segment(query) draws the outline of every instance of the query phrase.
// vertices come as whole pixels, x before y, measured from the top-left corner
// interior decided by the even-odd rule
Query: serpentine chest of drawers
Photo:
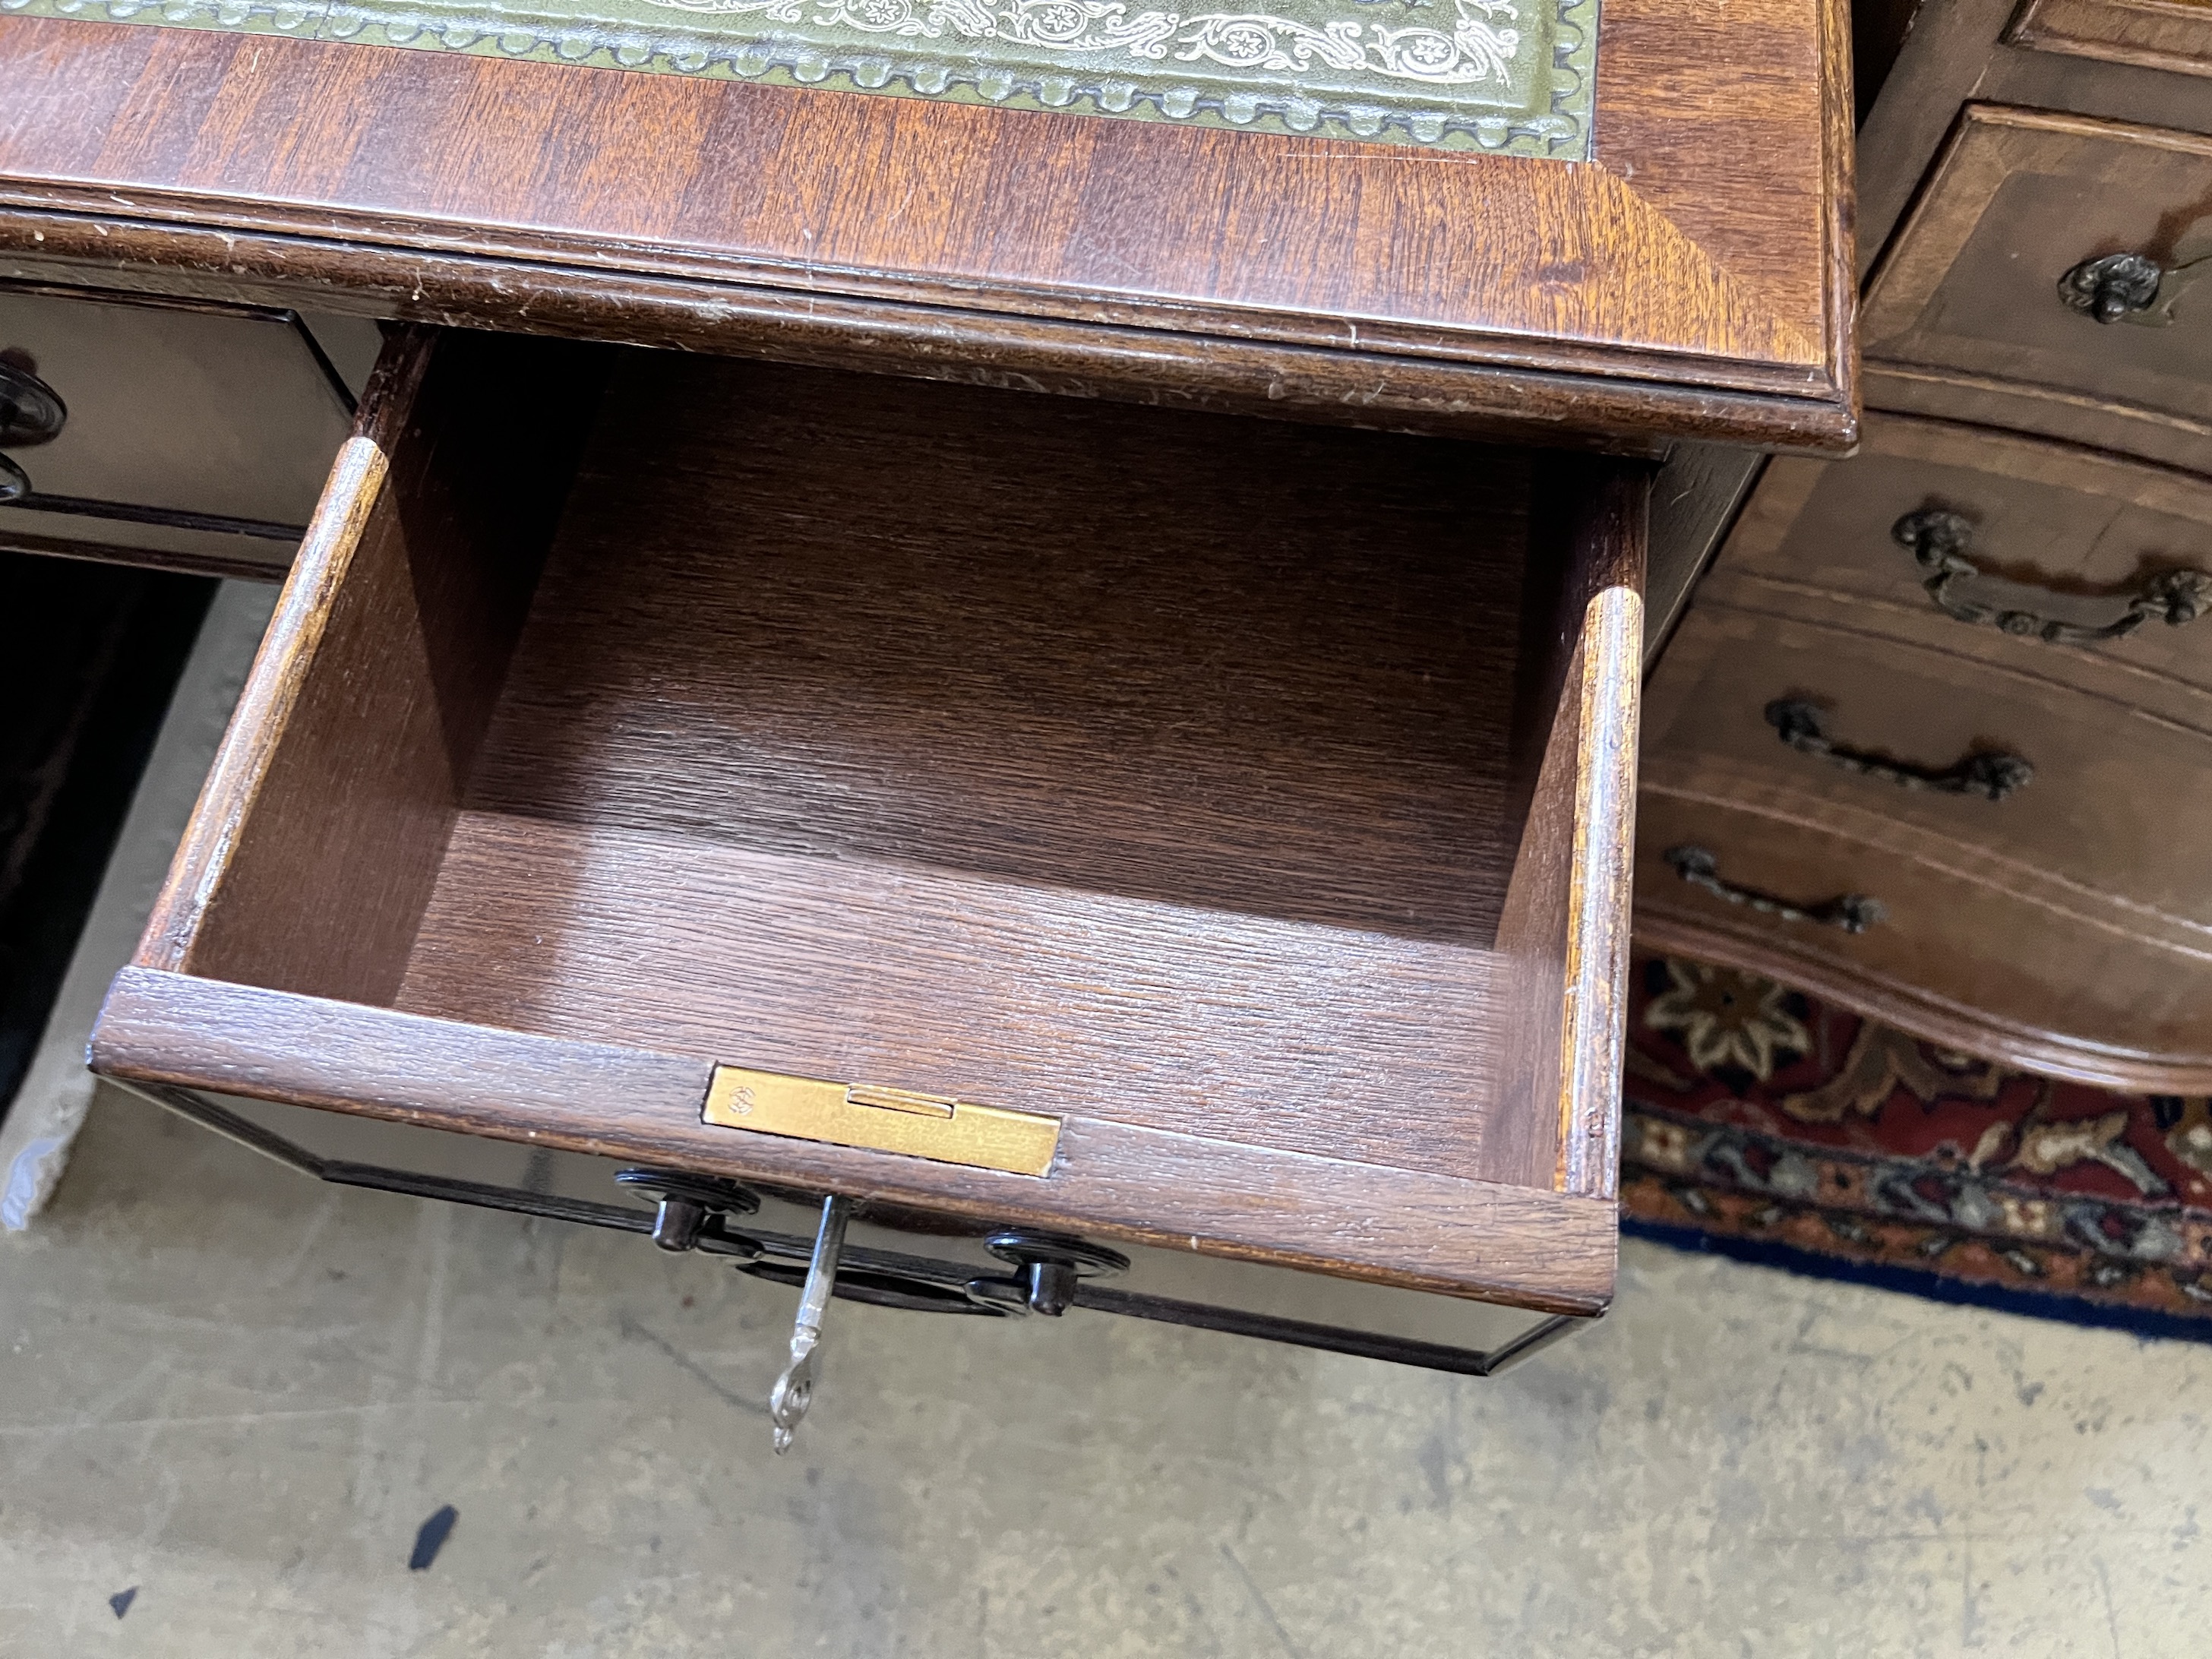
[[[1653,943],[1771,972],[1960,1049],[2110,1087],[2189,1095],[2212,1083],[2212,9],[2200,4],[2035,0],[2021,8],[1968,1],[1923,9],[1863,131],[1863,338],[1869,411],[1855,459],[1771,463],[1670,641],[1649,686],[1637,925]]]
[[[1840,7],[1761,0],[1721,17],[1686,0],[1295,4],[1219,16],[1091,4],[551,8],[493,30],[460,7],[139,11],[97,25],[12,1],[0,21],[0,278],[23,286],[382,319],[390,331],[137,962],[117,981],[93,1047],[97,1069],[311,1173],[632,1229],[806,1287],[801,1335],[825,1292],[980,1316],[1103,1309],[1485,1373],[1605,1308],[1613,1287],[1619,1049],[1645,569],[1675,584],[1712,527],[1652,474],[1683,453],[1841,451],[1856,434],[1848,269],[1850,94]]]

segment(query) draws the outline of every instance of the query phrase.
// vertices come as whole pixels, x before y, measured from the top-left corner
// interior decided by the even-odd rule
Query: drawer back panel
[[[880,860],[1463,945],[1491,943],[1511,858],[1503,801],[1527,528],[1528,459],[1464,446],[668,355],[637,355],[617,372],[469,798],[479,811],[805,855]]]

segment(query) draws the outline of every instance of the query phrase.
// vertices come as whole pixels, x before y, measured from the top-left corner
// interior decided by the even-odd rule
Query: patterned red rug
[[[1752,974],[1639,953],[1632,965],[1622,1193],[1628,1231],[1783,1266],[2027,1312],[2212,1341],[2212,1098],[2121,1096],[2004,1069],[1930,1045]]]

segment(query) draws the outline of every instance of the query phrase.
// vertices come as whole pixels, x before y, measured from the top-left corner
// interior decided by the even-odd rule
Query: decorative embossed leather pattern
[[[441,50],[1043,110],[1577,160],[1589,157],[1599,0],[1263,0],[1250,9],[1203,4],[1188,10],[1134,0],[530,0],[514,5],[495,0],[0,0],[0,11]]]

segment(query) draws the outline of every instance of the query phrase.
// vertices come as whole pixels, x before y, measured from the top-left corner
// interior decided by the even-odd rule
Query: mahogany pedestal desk
[[[117,980],[93,1046],[96,1069],[309,1174],[633,1230],[807,1289],[781,1424],[802,1408],[824,1291],[981,1317],[1104,1310],[1483,1374],[1604,1310],[1613,1285],[1620,1041],[1646,561],[1661,609],[1715,530],[1700,459],[1768,448],[1838,453],[1854,441],[1846,17],[1827,2],[1290,0],[1272,13],[1187,15],[1082,0],[784,0],[720,12],[561,0],[471,19],[465,7],[0,4],[0,276],[20,297],[384,323],[386,338],[137,962]]]

